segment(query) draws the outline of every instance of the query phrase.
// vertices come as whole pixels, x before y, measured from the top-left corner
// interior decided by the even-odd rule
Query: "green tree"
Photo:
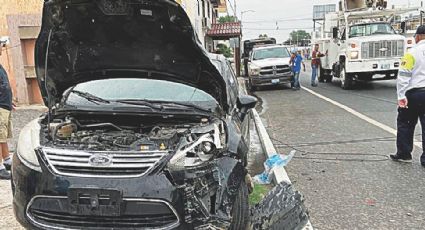
[[[309,40],[311,39],[311,35],[307,32],[304,30],[295,30],[290,33],[290,39],[292,42],[292,44],[301,44],[303,40]]]
[[[223,16],[218,19],[219,24],[221,24],[229,22],[235,22],[236,20],[237,19],[233,16],[227,15],[228,16]]]
[[[233,56],[231,48],[230,48],[226,45],[221,43],[217,45],[217,53],[222,54],[227,58],[229,58]]]

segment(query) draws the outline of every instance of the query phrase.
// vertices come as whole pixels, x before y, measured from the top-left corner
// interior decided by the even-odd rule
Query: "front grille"
[[[288,65],[278,65],[276,66],[269,66],[261,68],[260,73],[261,76],[273,75],[280,74],[290,73],[291,71],[290,66]]]
[[[27,216],[35,223],[48,229],[147,229],[167,229],[175,227],[179,225],[179,219],[174,209],[164,201],[154,200],[137,199],[123,200],[125,209],[120,216],[75,215],[69,212],[69,206],[67,197],[37,197],[31,201],[27,210]]]
[[[112,152],[68,150],[49,148],[43,148],[42,151],[43,155],[54,172],[61,175],[89,177],[134,177],[143,175],[152,168],[164,157],[169,154],[167,151],[151,151],[147,152],[141,151],[118,151]],[[112,159],[112,164],[105,166],[95,166],[89,163],[89,158],[96,154],[107,155]]]
[[[361,49],[362,55],[362,59],[384,58],[398,57],[402,57],[404,54],[404,41],[402,40],[398,40],[396,41],[384,41],[366,42],[362,43]]]

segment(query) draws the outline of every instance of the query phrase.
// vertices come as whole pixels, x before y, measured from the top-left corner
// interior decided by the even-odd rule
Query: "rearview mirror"
[[[333,39],[337,39],[338,37],[338,28],[337,27],[333,27],[332,29],[332,33]]]
[[[237,102],[237,108],[239,109],[240,119],[243,121],[245,118],[249,110],[254,108],[256,105],[258,101],[255,97],[247,95],[241,95],[243,96],[239,96]]]

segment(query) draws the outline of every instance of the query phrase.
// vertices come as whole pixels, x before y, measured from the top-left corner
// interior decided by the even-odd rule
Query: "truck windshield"
[[[286,47],[275,47],[273,48],[265,48],[257,50],[254,50],[253,56],[253,60],[259,60],[273,58],[286,58],[290,57],[290,55]]]
[[[395,32],[393,28],[389,24],[385,23],[376,23],[372,24],[368,24],[356,25],[350,27],[349,37],[351,38],[354,37],[367,36],[383,34],[395,34]]]

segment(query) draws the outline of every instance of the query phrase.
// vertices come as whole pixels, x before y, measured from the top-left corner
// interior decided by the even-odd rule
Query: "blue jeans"
[[[300,88],[300,84],[299,80],[300,72],[294,72],[293,83],[293,87],[296,88]]]
[[[312,66],[312,73],[311,80],[311,84],[314,85],[316,84],[317,70],[317,66],[313,65]]]

